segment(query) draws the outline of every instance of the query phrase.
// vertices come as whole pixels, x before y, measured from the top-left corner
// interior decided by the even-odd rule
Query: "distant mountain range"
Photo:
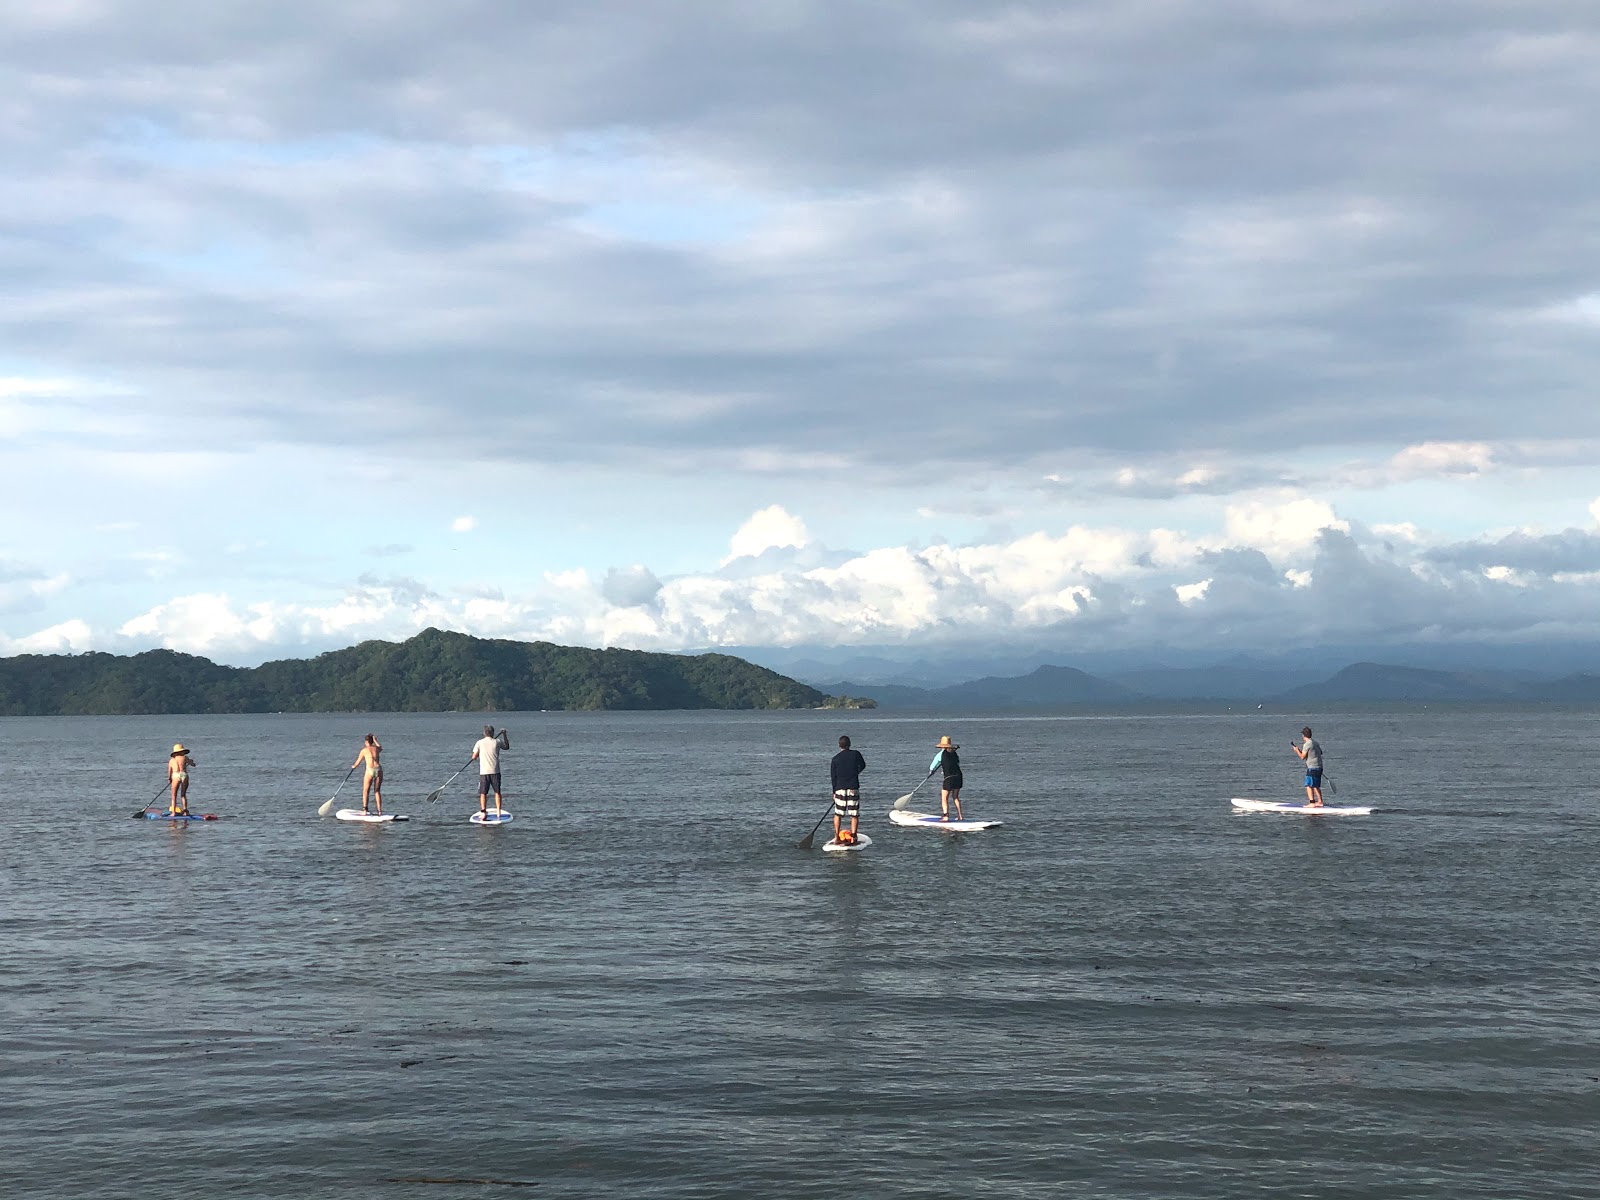
[[[220,665],[201,657],[161,649],[138,654],[25,655],[0,659],[0,715],[299,712],[494,711],[638,709],[787,709],[826,706],[831,698],[816,689],[739,658],[723,654],[679,655],[488,639],[430,629],[400,643],[373,641],[307,659],[280,660],[249,669]]]
[[[1600,675],[1579,673],[1556,679],[1528,678],[1525,673],[1486,671],[1454,672],[1359,662],[1326,677],[1306,681],[1304,672],[1239,668],[1144,670],[1106,679],[1069,667],[1043,666],[1023,676],[979,679],[937,688],[843,682],[826,689],[837,694],[872,697],[880,708],[926,710],[1039,709],[1074,707],[1132,707],[1175,702],[1219,702],[1305,706],[1330,703],[1436,702],[1445,703],[1600,703]]]
[[[1154,644],[1096,650],[1051,645],[959,645],[936,642],[889,646],[839,647],[719,647],[723,652],[737,655],[820,688],[842,678],[865,690],[888,684],[935,690],[963,681],[992,677],[1021,677],[1044,665],[1069,665],[1107,681],[1119,683],[1139,693],[1176,699],[1227,696],[1260,698],[1324,680],[1351,663],[1375,663],[1443,672],[1503,674],[1525,681],[1550,680],[1577,672],[1600,674],[1600,641],[1501,644],[1491,642],[1275,645],[1227,654],[1201,647]]]

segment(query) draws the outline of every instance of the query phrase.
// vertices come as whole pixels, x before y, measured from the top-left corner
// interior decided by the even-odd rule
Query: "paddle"
[[[474,760],[470,758],[467,762],[438,788],[427,795],[426,802],[431,803],[437,803],[442,793]]]
[[[834,806],[831,800],[829,807],[813,828],[797,845],[799,849],[808,850],[813,848],[815,834],[822,825],[834,811]]]
[[[318,807],[317,814],[322,817],[327,816],[332,810],[337,796],[360,763],[357,763],[351,767],[347,774],[338,786],[330,799]]]
[[[138,819],[142,818],[156,802],[160,800],[162,796],[167,794],[170,788],[170,784],[164,785],[160,792],[141,809],[132,814],[132,819]]]
[[[894,802],[892,807],[897,810],[904,810],[918,790],[924,785],[940,770],[937,766],[910,792],[897,798]]]

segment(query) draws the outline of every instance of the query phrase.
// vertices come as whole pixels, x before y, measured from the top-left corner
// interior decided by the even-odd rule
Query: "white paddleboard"
[[[1230,801],[1234,808],[1244,811],[1303,813],[1317,815],[1368,815],[1373,811],[1372,807],[1338,806],[1325,805],[1318,807],[1301,804],[1291,804],[1244,798],[1234,798]]]
[[[491,811],[486,813],[480,811],[472,814],[470,818],[471,823],[483,825],[497,825],[509,822],[513,819],[513,814],[507,812],[495,813]]]
[[[903,826],[928,826],[947,831],[979,831],[1001,826],[1002,822],[995,820],[971,820],[961,819],[941,820],[940,814],[930,814],[906,810],[892,810],[888,814],[892,823]]]
[[[407,816],[390,813],[379,814],[348,808],[335,811],[335,818],[341,821],[364,823],[385,823],[410,820]]]
[[[863,832],[858,832],[856,840],[850,843],[841,843],[832,838],[822,846],[823,851],[838,852],[847,852],[860,850],[872,844],[870,837]]]

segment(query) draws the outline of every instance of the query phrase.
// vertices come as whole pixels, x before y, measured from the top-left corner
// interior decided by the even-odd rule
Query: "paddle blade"
[[[801,841],[797,843],[797,847],[803,850],[809,850],[813,848],[814,842],[815,830],[804,837]]]
[[[893,803],[893,808],[897,810],[904,810],[913,798],[913,793],[908,793],[898,797]]]
[[[336,795],[318,807],[317,811],[318,817],[325,817],[331,813],[336,799]]]

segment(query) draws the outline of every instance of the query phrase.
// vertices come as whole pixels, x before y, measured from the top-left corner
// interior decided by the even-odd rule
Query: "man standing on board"
[[[864,758],[859,752],[851,748],[851,738],[842,734],[838,740],[839,752],[831,759],[830,770],[833,793],[835,840],[843,845],[857,841],[859,817],[859,776],[866,766]],[[849,830],[843,830],[840,823],[848,817]]]
[[[930,775],[936,768],[943,771],[941,790],[941,820],[949,821],[949,805],[954,802],[957,820],[963,820],[960,798],[960,792],[964,782],[958,752],[959,746],[953,743],[948,735],[943,735],[936,745],[937,752],[929,766]]]
[[[1305,774],[1304,785],[1306,789],[1308,807],[1323,807],[1323,799],[1320,785],[1323,771],[1323,752],[1319,743],[1313,738],[1311,729],[1308,725],[1301,730],[1303,742],[1298,746],[1291,740],[1291,747],[1305,765]]]
[[[483,738],[475,743],[470,761],[476,760],[479,765],[479,795],[480,813],[486,814],[487,798],[492,789],[496,816],[502,814],[501,776],[498,756],[501,750],[509,748],[509,739],[503,731],[497,739],[493,725],[485,725]]]

